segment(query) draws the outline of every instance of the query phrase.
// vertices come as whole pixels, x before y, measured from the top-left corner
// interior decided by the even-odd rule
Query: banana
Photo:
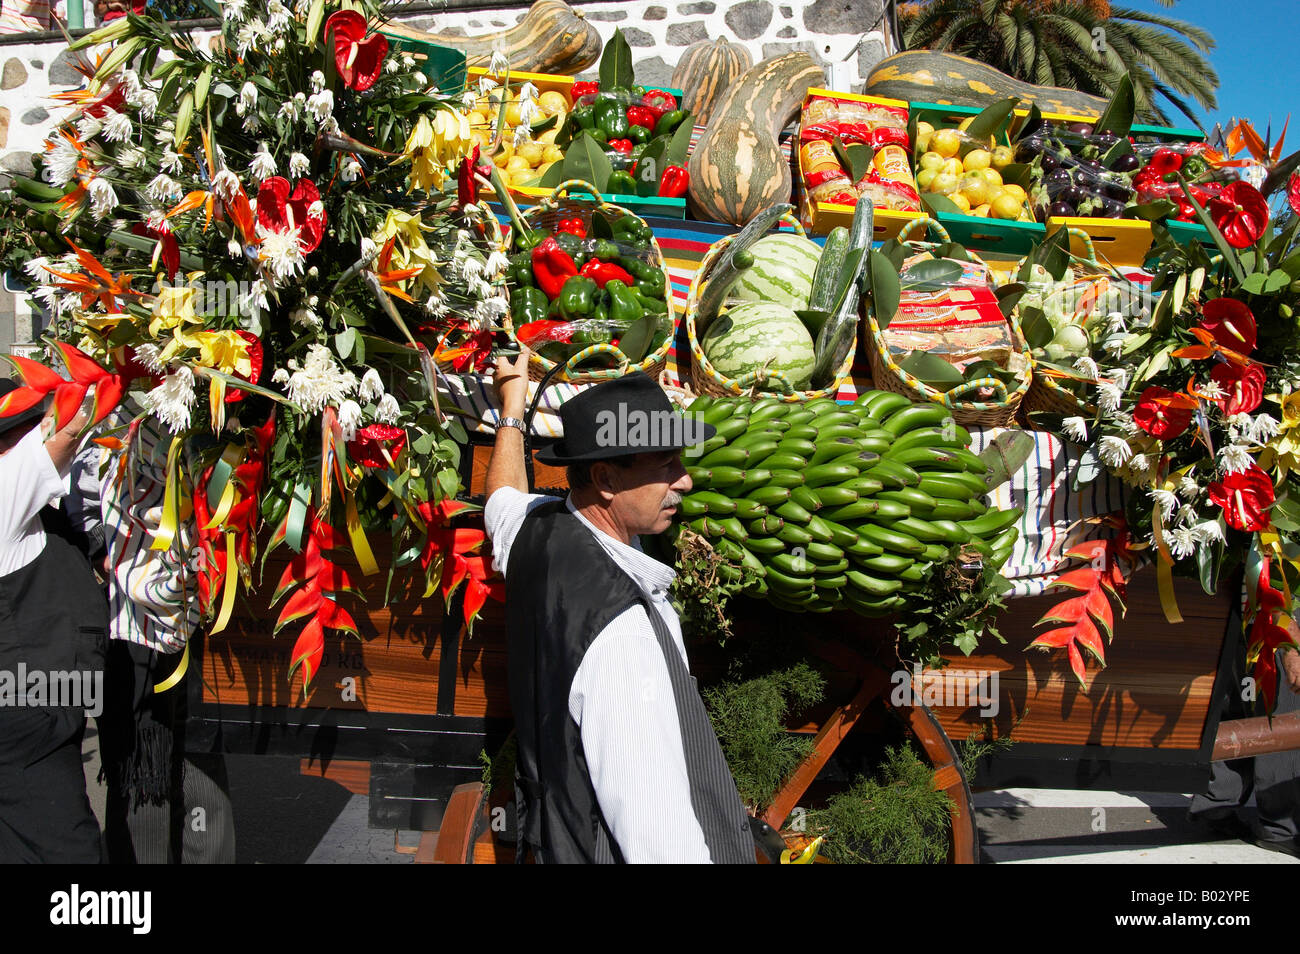
[[[964,500],[957,500],[941,497],[934,493],[934,487],[928,488],[920,487],[935,496],[936,504],[930,515],[929,519],[941,519],[958,521],[968,519],[978,515],[974,507]]]
[[[778,540],[791,546],[806,546],[814,540],[812,536],[805,528],[793,523],[787,522],[775,536]]]
[[[846,549],[860,543],[858,534],[841,523],[824,518],[819,518],[830,530],[832,534],[832,544],[840,548]]]
[[[803,475],[795,470],[785,469],[773,469],[770,474],[767,484],[788,488],[803,486],[804,482]]]
[[[683,450],[683,462],[689,462],[694,465],[705,456],[718,449],[727,445],[726,439],[716,435],[699,444],[693,445]]]
[[[759,428],[751,428],[730,443],[732,447],[747,448],[769,442],[779,443],[782,432],[776,428],[764,426]]]
[[[845,482],[838,488],[818,488],[822,489],[839,489],[853,492],[859,497],[870,497],[884,489],[882,482],[871,477],[863,475]]]
[[[778,447],[778,442],[774,439],[768,439],[745,445],[742,449],[748,453],[748,459],[745,465],[748,468],[753,468],[764,464],[768,458],[774,454]]]
[[[899,488],[919,486],[921,478],[918,472],[906,465],[890,459],[886,457],[871,467],[864,471],[864,475],[880,481],[887,487]]]
[[[947,542],[947,537],[944,532],[930,523],[915,517],[909,517],[895,522],[891,525],[892,529],[908,534],[925,543]]]
[[[862,450],[874,453],[883,457],[888,451],[891,445],[891,441],[888,437],[882,438],[874,433],[870,433],[865,436],[858,439],[858,445]]]
[[[41,181],[22,177],[15,177],[10,184],[10,188],[20,197],[40,202],[56,202],[64,196],[64,190]]]
[[[987,479],[988,471],[988,466],[982,459],[967,448],[958,448],[954,452],[958,459],[962,461],[967,471],[982,479]]]
[[[806,510],[811,514],[821,509],[822,505],[820,500],[816,494],[806,486],[790,489],[790,500]]]
[[[940,448],[923,447],[909,449],[896,453],[892,449],[885,456],[885,460],[922,470],[940,470],[958,472],[965,470],[965,465],[957,455],[959,449],[953,448],[938,449]]]
[[[841,507],[854,502],[860,497],[858,492],[845,486],[822,486],[806,492],[815,497],[820,507]]]
[[[813,442],[817,440],[819,431],[814,425],[808,424],[795,424],[783,432],[783,440],[799,439]]]
[[[865,519],[878,513],[880,508],[880,501],[873,499],[860,498],[852,503],[829,511],[824,515],[824,519],[842,523],[846,525]]]
[[[791,499],[773,509],[772,512],[786,521],[802,525],[806,524],[811,517],[811,513],[794,500],[794,488],[792,488],[792,495]]]
[[[915,429],[925,427],[939,427],[952,420],[951,410],[941,405],[930,404],[926,405],[913,405],[899,410],[885,418],[881,426],[896,437]]]
[[[973,496],[982,497],[987,493],[987,485],[976,476],[964,471],[962,472],[923,473],[918,489],[934,497],[965,501]]]
[[[680,505],[681,513],[684,518],[693,518],[703,516],[707,513],[708,509],[706,505],[692,495],[683,498]]]
[[[734,500],[718,492],[705,490],[696,492],[689,497],[705,505],[710,515],[728,516],[736,513],[737,506]]]
[[[970,539],[970,533],[953,520],[930,518],[930,526],[942,532],[947,543],[952,544],[966,544]]]
[[[794,405],[792,405],[774,398],[766,398],[756,401],[749,417],[751,422],[757,422],[784,417]]]
[[[761,578],[765,576],[766,572],[766,567],[754,554],[747,546],[741,547],[741,564],[746,568],[756,573]]]
[[[757,488],[746,495],[749,500],[765,507],[774,507],[790,499],[790,488],[777,487],[769,485],[765,487]]]
[[[840,437],[847,437],[855,439],[863,439],[868,431],[855,425],[840,425],[831,426],[820,426],[817,442],[820,445]]]
[[[744,545],[754,553],[767,556],[787,550],[786,544],[775,536],[759,536],[751,535]]]
[[[837,483],[857,477],[859,473],[858,467],[847,463],[837,462],[808,467],[803,474],[806,486],[813,488],[828,484]]]
[[[915,562],[911,557],[882,552],[881,554],[862,558],[856,558],[854,562],[871,571],[897,576],[901,574],[913,566]]]
[[[882,421],[901,410],[911,406],[912,402],[908,397],[891,392],[879,391],[869,392],[866,402],[870,417],[878,421]]]
[[[735,421],[740,421],[742,425],[742,430],[747,426],[748,408],[743,404],[730,399],[722,399],[717,401],[705,410],[702,414],[703,421],[720,429],[722,425]]]
[[[766,564],[769,569],[773,568],[780,573],[792,578],[800,579],[812,576],[816,565],[805,557],[801,557],[785,552],[769,557]]]
[[[907,583],[919,584],[926,581],[929,576],[929,564],[914,563],[913,565],[897,574],[897,577]]]
[[[729,442],[741,437],[747,430],[747,418],[737,416],[726,419],[716,424],[716,436],[722,437]]]
[[[711,471],[706,468],[694,466],[686,466],[686,471],[691,480],[696,489],[707,488],[711,479]]]
[[[713,545],[716,551],[723,559],[732,564],[739,564],[743,562],[743,548],[730,539],[725,538],[714,541]]]
[[[915,447],[965,447],[969,442],[969,436],[964,430],[953,425],[954,430],[963,432],[965,439],[959,439],[955,434],[950,435],[945,428],[924,427],[911,430],[895,438],[892,443],[892,451],[899,452]]]
[[[814,466],[822,464],[847,454],[860,452],[861,450],[858,440],[849,436],[841,436],[819,443],[816,447],[812,456],[808,458],[810,465]]]
[[[936,543],[926,545],[922,555],[923,559],[929,562],[944,562],[950,557],[950,551],[949,547]]]
[[[734,501],[735,507],[735,515],[742,520],[752,520],[768,515],[768,509],[765,505],[759,504],[748,498],[739,498]]]
[[[827,523],[815,515],[812,515],[805,527],[807,531],[812,537],[814,541],[824,543],[833,543],[834,535]]]
[[[895,579],[880,579],[858,570],[849,570],[846,574],[850,588],[855,589],[872,597],[882,597],[890,595],[902,588],[902,581]]]
[[[869,617],[882,617],[887,616],[900,609],[907,603],[903,597],[894,596],[875,600],[867,598],[862,598],[851,589],[845,591],[844,597],[846,605],[856,613]]]
[[[991,510],[979,517],[961,522],[960,526],[974,537],[985,539],[991,538],[1018,521],[1022,515],[1022,511],[1016,508],[1006,510]]]
[[[765,580],[772,589],[789,594],[800,594],[812,590],[813,586],[811,574],[804,576],[796,576],[783,573],[773,567],[770,560],[766,570]]]
[[[731,487],[739,484],[743,484],[746,480],[746,471],[733,466],[719,466],[717,467],[707,468],[708,478],[704,489],[715,489]]]
[[[763,460],[763,465],[772,470],[780,470],[801,471],[808,466],[808,460],[800,455],[788,453],[773,453]]]
[[[876,500],[884,500],[893,501],[907,505],[910,511],[909,516],[926,516],[934,509],[935,501],[933,497],[916,488],[902,488],[902,489],[882,491],[876,496]]]
[[[753,535],[764,536],[770,536],[779,532],[784,525],[784,520],[771,514],[767,514],[751,520],[747,525],[751,538],[749,542],[753,542]]]
[[[808,459],[818,450],[817,444],[810,440],[785,436],[777,445],[776,453],[793,454]]]
[[[1013,525],[1007,528],[996,536],[992,542],[995,550],[1013,546],[1019,537],[1019,528]]]
[[[869,522],[861,524],[858,529],[859,536],[868,542],[875,544],[889,551],[906,555],[921,555],[925,549],[925,544],[906,533],[897,531],[879,524]]]
[[[814,585],[818,591],[837,591],[834,600],[838,601],[838,591],[845,587],[848,582],[846,574],[842,571],[832,575],[814,575]],[[848,568],[848,561],[844,561],[844,569]],[[820,593],[824,599],[829,594]]]
[[[710,538],[719,538],[724,536],[724,532],[720,524],[708,517],[703,517],[693,520],[688,524],[692,530],[701,535]]]
[[[807,557],[819,565],[835,564],[844,558],[844,551],[833,543],[828,543],[813,541],[806,549]]]
[[[702,414],[712,406],[715,402],[715,398],[705,395],[701,395],[694,398],[686,408],[687,411],[698,414]]]
[[[770,485],[772,478],[772,472],[764,468],[747,468],[746,473],[746,480],[737,488],[732,488],[730,492],[738,496],[751,496],[753,491]]]
[[[719,448],[702,457],[696,466],[704,468],[710,468],[714,466],[743,467],[747,464],[749,457],[749,451],[743,448],[739,448],[734,445],[727,445]]]
[[[859,561],[865,558],[879,557],[885,553],[883,548],[860,538],[853,543],[845,547],[845,553],[855,560]]]

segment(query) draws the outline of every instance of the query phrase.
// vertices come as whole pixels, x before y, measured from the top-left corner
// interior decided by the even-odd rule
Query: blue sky
[[[1300,6],[1293,0],[1180,0],[1171,8],[1162,7],[1153,0],[1119,0],[1117,5],[1160,14],[1200,26],[1212,33],[1217,45],[1209,58],[1219,77],[1218,108],[1209,114],[1199,116],[1208,131],[1216,121],[1226,124],[1230,117],[1249,118],[1263,137],[1271,116],[1275,138],[1288,114],[1295,114],[1294,128],[1288,132],[1289,153],[1300,145],[1300,79],[1296,70],[1300,60],[1300,31],[1296,31]]]

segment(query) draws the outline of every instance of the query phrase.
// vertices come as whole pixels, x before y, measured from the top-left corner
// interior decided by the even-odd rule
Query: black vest
[[[561,500],[538,506],[526,517],[512,547],[507,576],[508,669],[511,704],[517,729],[516,790],[521,850],[530,846],[539,863],[606,863],[623,861],[600,810],[583,753],[580,729],[568,712],[570,686],[590,645],[610,621],[637,603],[644,607],[664,653],[679,717],[692,805],[715,863],[754,863],[755,857],[749,821],[698,693],[661,617],[640,588],[613,560]]]

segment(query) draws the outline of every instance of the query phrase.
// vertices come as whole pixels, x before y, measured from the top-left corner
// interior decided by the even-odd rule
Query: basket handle
[[[571,179],[563,182],[556,186],[549,195],[542,200],[541,205],[548,210],[552,210],[558,207],[562,198],[570,191],[579,191],[586,192],[592,195],[598,207],[603,208],[608,205],[603,196],[592,183],[579,179]]]
[[[1067,235],[1072,238],[1077,238],[1083,243],[1086,254],[1081,260],[1086,264],[1095,265],[1100,267],[1100,263],[1096,256],[1095,244],[1087,232],[1076,227],[1071,226],[1066,228]],[[1016,274],[1028,258],[1026,256],[1019,259],[1011,271]]]
[[[741,391],[762,389],[762,385],[775,383],[779,386],[781,395],[790,395],[794,393],[794,389],[783,372],[776,370],[767,371],[761,370],[753,370],[732,381]]]
[[[951,409],[954,402],[965,395],[983,387],[991,387],[997,392],[999,396],[994,403],[1005,404],[1007,400],[1007,392],[1006,385],[998,379],[990,377],[985,377],[958,386],[943,394],[942,400],[944,405]]]
[[[618,370],[624,373],[632,364],[626,355],[617,346],[607,343],[598,343],[589,346],[569,358],[564,365],[564,379],[568,379],[578,372],[578,366],[583,361],[598,354],[612,354],[618,362]]]
[[[936,220],[928,216],[921,216],[910,222],[902,228],[896,237],[900,243],[909,241],[913,231],[919,227],[924,231],[932,229],[936,232],[942,242],[951,242],[951,237],[947,230]]]

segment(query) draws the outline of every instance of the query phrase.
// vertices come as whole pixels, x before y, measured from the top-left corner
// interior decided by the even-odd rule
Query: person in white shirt
[[[691,481],[681,462],[681,449],[708,437],[709,425],[635,430],[625,425],[638,418],[665,421],[673,412],[661,389],[640,373],[586,390],[561,407],[565,439],[537,455],[543,463],[567,464],[571,491],[566,500],[527,493],[523,429],[527,353],[515,363],[499,360],[495,379],[502,415],[487,476],[485,522],[497,568],[505,574],[511,700],[518,736],[516,783],[521,852],[528,847],[538,862],[755,862],[750,824],[689,671],[679,620],[667,597],[675,571],[641,551],[637,536],[665,531]]]
[[[47,506],[68,493],[67,476],[89,411],[84,407],[56,433],[49,419],[39,428],[40,406],[0,420],[0,863],[96,863],[100,861],[99,829],[86,796],[81,751],[86,709],[94,710],[102,679],[108,608],[85,556],[73,541],[66,516]],[[0,380],[0,397],[16,389],[13,381]],[[74,685],[82,698],[70,699]]]

